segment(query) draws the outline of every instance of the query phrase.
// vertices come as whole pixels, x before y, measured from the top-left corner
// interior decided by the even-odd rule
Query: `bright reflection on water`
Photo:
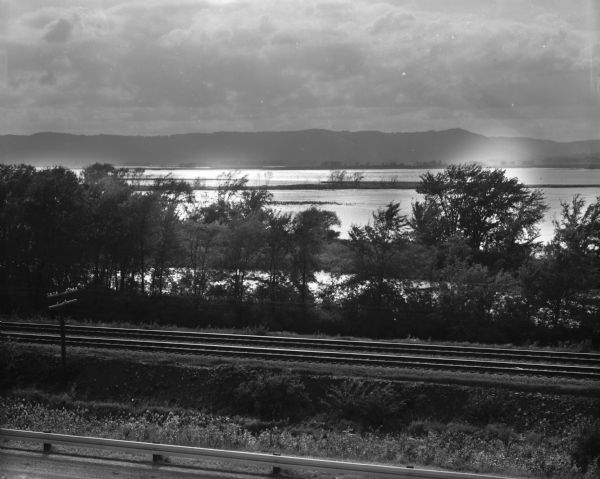
[[[400,202],[403,213],[410,216],[412,202],[421,198],[413,189],[344,189],[342,190],[273,190],[274,207],[285,212],[296,212],[313,205],[336,212],[341,222],[340,233],[342,237],[347,237],[347,232],[352,224],[365,225],[371,218],[372,212],[392,201]],[[522,182],[529,185],[562,185],[562,188],[542,188],[549,209],[540,225],[540,239],[545,243],[553,237],[552,220],[560,216],[560,201],[570,201],[575,194],[580,194],[588,203],[594,201],[600,194],[600,169],[566,168],[505,168],[508,178],[516,177]],[[236,170],[226,169],[200,169],[146,169],[143,175],[148,178],[162,177],[169,175],[174,179],[193,180],[200,179],[200,183],[206,186],[214,186],[218,184],[220,176],[224,173],[234,172],[236,177],[247,176],[249,185],[263,185],[267,186],[326,182],[332,170],[245,169]],[[436,173],[443,169],[373,169],[369,170],[347,169],[348,175],[360,171],[364,176],[363,181],[381,181],[418,182],[421,175],[428,171]],[[198,190],[196,194],[197,198],[207,202],[216,197],[215,192]],[[564,185],[590,185],[569,188]]]
[[[400,203],[403,214],[410,216],[412,202],[422,198],[413,190],[383,189],[374,190],[360,189],[345,189],[343,190],[273,190],[274,208],[287,212],[296,212],[314,205],[322,209],[332,210],[337,213],[341,223],[340,232],[342,237],[347,237],[347,232],[352,224],[364,225],[370,220],[373,211],[393,201]],[[570,201],[575,194],[580,194],[588,203],[594,201],[600,193],[599,189],[595,187],[586,188],[542,188],[549,209],[540,225],[540,239],[544,242],[551,240],[553,233],[552,220],[560,217],[560,201]],[[216,196],[214,191],[196,191],[197,198],[209,201]]]
[[[230,172],[236,172],[236,176],[247,176],[249,185],[277,185],[315,183],[327,181],[332,170],[298,170],[276,169],[242,169],[238,170],[208,169],[154,169],[145,171],[145,176],[154,178],[169,174],[175,179],[193,180],[198,179],[207,186],[216,185],[220,175]],[[600,184],[600,169],[562,168],[506,168],[506,175],[511,178],[516,177],[523,183],[532,185],[551,184],[572,184],[576,185],[587,184]],[[363,181],[388,181],[393,180],[414,182],[419,181],[421,175],[428,171],[434,173],[444,171],[440,169],[373,169],[369,170],[355,169],[347,169],[348,175],[358,172],[364,175]]]

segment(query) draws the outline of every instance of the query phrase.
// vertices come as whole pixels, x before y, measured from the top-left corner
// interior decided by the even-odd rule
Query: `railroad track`
[[[66,329],[67,345],[79,346],[169,352],[227,357],[239,357],[291,361],[303,361],[403,368],[414,368],[519,375],[550,376],[600,380],[600,354],[454,346],[353,340],[286,337],[197,332],[151,330],[68,325]],[[53,324],[2,322],[0,330],[3,337],[20,342],[55,344],[60,342],[59,327]]]

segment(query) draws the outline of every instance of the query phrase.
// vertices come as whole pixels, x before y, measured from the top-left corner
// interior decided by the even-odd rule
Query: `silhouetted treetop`
[[[476,164],[451,165],[440,173],[435,174],[428,172],[421,176],[421,180],[416,191],[424,196],[424,200],[413,203],[413,216],[411,224],[418,239],[427,244],[443,244],[451,238],[457,236],[463,237],[469,246],[474,249],[485,262],[492,263],[500,261],[505,266],[509,266],[515,259],[519,260],[526,256],[538,236],[538,224],[547,208],[540,190],[531,190],[515,178],[508,178],[503,169],[488,169]]]

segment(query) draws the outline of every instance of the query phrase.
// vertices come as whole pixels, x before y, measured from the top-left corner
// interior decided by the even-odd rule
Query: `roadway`
[[[171,465],[156,465],[149,463],[134,462],[117,459],[104,459],[56,454],[46,454],[28,451],[7,449],[0,449],[0,479],[116,479],[251,479],[271,477],[267,474],[244,473],[193,468]]]

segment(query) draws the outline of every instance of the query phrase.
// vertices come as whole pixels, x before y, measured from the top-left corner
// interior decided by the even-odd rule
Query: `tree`
[[[89,185],[102,183],[107,178],[112,177],[116,177],[119,170],[111,164],[95,163],[83,169],[80,175],[82,183]]]
[[[384,208],[379,208],[373,215],[373,220],[363,227],[352,225],[349,234],[350,239],[349,246],[353,253],[354,258],[355,276],[353,280],[360,283],[366,282],[368,290],[373,293],[375,304],[381,305],[385,294],[387,281],[397,273],[401,267],[401,253],[407,243],[409,223],[406,216],[400,214],[400,204],[391,202]]]
[[[84,230],[82,225],[85,212],[84,207],[83,191],[74,173],[62,167],[55,167],[34,172],[31,176],[20,205],[21,219],[27,231],[26,241],[23,247],[23,259],[28,266],[31,287],[40,295],[48,291],[69,287],[78,283],[85,278],[85,243]]]
[[[265,225],[257,215],[252,215],[247,217],[237,216],[229,222],[223,236],[224,241],[223,246],[222,265],[230,272],[232,285],[231,294],[234,300],[239,302],[244,299],[245,286],[244,282],[249,271],[257,267],[264,243],[265,231]]]
[[[264,270],[268,272],[267,287],[270,301],[275,301],[281,291],[281,286],[289,269],[289,257],[292,247],[292,242],[293,238],[292,233],[293,224],[291,214],[269,211],[266,220],[265,242],[263,250],[263,259],[262,263]]]
[[[238,177],[235,171],[222,174],[218,177],[219,181],[217,188],[217,200],[203,208],[203,213],[206,223],[211,223],[216,222],[227,223],[234,215],[239,213],[239,208],[235,208],[239,201],[239,196],[245,190],[248,181],[247,176]]]
[[[158,235],[158,227],[157,220],[159,216],[160,206],[157,193],[149,192],[144,194],[135,194],[130,197],[126,206],[128,212],[128,220],[132,234],[131,239],[133,250],[133,256],[132,260],[134,265],[130,282],[131,287],[134,288],[135,278],[135,270],[139,271],[140,279],[140,290],[143,295],[146,289],[145,284],[145,279],[146,271],[149,265],[149,260],[154,250]]]
[[[365,176],[363,172],[361,172],[357,171],[353,173],[351,177],[352,178],[352,182],[356,184],[360,183],[364,178]]]
[[[294,217],[292,230],[293,238],[292,261],[292,280],[299,291],[302,304],[306,302],[309,296],[308,283],[314,279],[314,272],[319,268],[319,255],[325,242],[329,241],[336,237],[338,233],[331,228],[340,224],[338,217],[333,211],[319,210],[314,206],[298,213]]]
[[[115,286],[123,289],[127,272],[133,267],[131,263],[131,229],[128,225],[129,221],[127,206],[134,191],[126,182],[117,175],[117,169],[111,165],[97,163],[84,169],[80,176],[83,182],[86,203],[85,207],[87,214],[86,235],[89,258],[93,265],[93,282],[109,287],[113,281]]]
[[[342,183],[346,181],[348,177],[349,176],[347,171],[345,170],[332,170],[330,172],[328,181],[332,183]]]
[[[553,250],[567,256],[569,261],[577,264],[585,273],[589,286],[597,286],[600,279],[600,196],[596,198],[596,202],[589,205],[585,209],[585,202],[580,195],[575,195],[570,203],[561,201],[561,221],[554,221],[555,235],[551,244]]]
[[[195,297],[199,297],[203,296],[206,290],[208,279],[209,267],[215,262],[216,250],[220,239],[225,227],[218,222],[206,223],[202,212],[202,208],[197,208],[194,212],[193,210],[184,223],[184,240],[186,251],[186,256],[191,272],[191,285],[192,293]]]
[[[30,276],[31,258],[29,254],[31,227],[25,220],[23,213],[23,206],[29,186],[36,172],[34,167],[23,165],[0,165],[0,308],[9,307],[12,302],[30,287]]]
[[[227,223],[234,218],[239,216],[246,217],[252,215],[257,214],[263,218],[267,206],[272,200],[272,193],[263,186],[256,188],[247,188],[248,181],[247,176],[238,177],[235,172],[230,172],[219,176],[220,181],[217,190],[217,200],[202,208],[205,223],[211,223],[216,222]]]
[[[425,244],[441,245],[453,237],[463,237],[469,246],[475,251],[477,259],[483,263],[498,268],[516,268],[530,253],[538,236],[537,224],[542,219],[547,207],[539,190],[531,190],[514,178],[507,178],[503,169],[487,169],[475,164],[451,165],[442,172],[435,174],[428,172],[421,176],[421,180],[417,188],[417,193],[422,194],[424,199],[413,204],[413,216],[411,223],[417,239]]]
[[[154,253],[154,267],[152,273],[152,288],[161,295],[169,275],[169,267],[181,254],[181,243],[180,239],[183,213],[187,206],[193,202],[191,186],[184,181],[178,181],[167,177],[156,181],[154,187],[154,194],[158,196],[160,207],[157,228],[158,239]]]
[[[217,224],[222,226],[224,232],[218,237],[222,239],[219,260],[222,267],[230,272],[231,296],[237,301],[242,301],[244,297],[246,277],[250,269],[259,267],[265,241],[266,225],[268,218],[267,206],[272,198],[272,194],[265,187],[253,188],[247,188],[247,176],[238,177],[235,171],[220,176],[220,181],[217,191],[217,201],[199,209],[205,224]]]
[[[551,313],[551,324],[555,327],[560,324],[562,319],[573,320],[573,312],[594,309],[584,305],[588,300],[586,293],[600,284],[600,197],[585,209],[585,202],[579,195],[575,195],[571,202],[561,202],[561,218],[554,221],[555,232],[552,242],[545,247],[543,257],[533,259],[520,270],[523,293],[537,311],[547,311]]]

